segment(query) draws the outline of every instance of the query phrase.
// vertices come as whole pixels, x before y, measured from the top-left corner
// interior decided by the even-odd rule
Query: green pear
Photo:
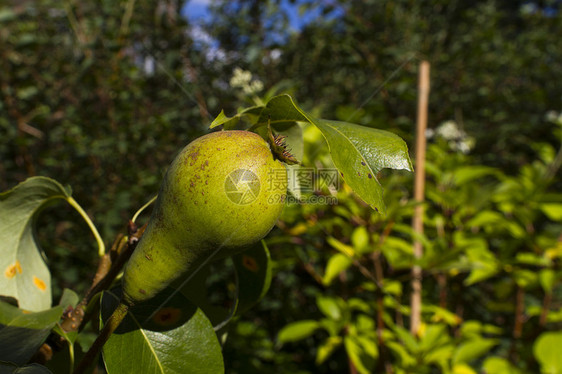
[[[287,188],[287,172],[284,164],[275,158],[268,143],[255,133],[244,131],[220,131],[203,136],[193,141],[182,150],[172,163],[165,176],[149,223],[138,245],[125,268],[123,279],[123,301],[129,305],[151,298],[183,274],[194,271],[204,263],[238,253],[248,246],[260,240],[273,228],[283,209]]]

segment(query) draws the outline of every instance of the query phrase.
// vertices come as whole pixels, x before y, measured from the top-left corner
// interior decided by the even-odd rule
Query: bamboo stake
[[[418,100],[417,123],[416,145],[414,198],[418,205],[416,205],[412,222],[414,232],[419,235],[423,234],[423,216],[424,210],[422,204],[424,200],[426,139],[425,133],[427,125],[428,107],[428,102],[430,87],[430,64],[426,61],[422,61],[420,65],[418,87]],[[414,265],[412,269],[412,278],[411,285],[412,289],[411,302],[411,311],[410,330],[413,335],[418,333],[421,321],[421,314],[422,270],[419,265]],[[422,244],[418,239],[414,239],[413,250],[416,261],[421,258],[423,254],[423,249]]]

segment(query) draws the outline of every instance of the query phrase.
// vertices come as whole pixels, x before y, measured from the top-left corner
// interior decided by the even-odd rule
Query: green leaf
[[[558,203],[544,203],[539,206],[542,212],[550,219],[558,222],[562,221],[562,204]]]
[[[59,304],[63,309],[64,310],[69,307],[75,307],[78,303],[80,300],[78,295],[72,290],[68,289],[64,289],[63,294],[61,297]]]
[[[0,300],[0,361],[9,361],[21,365],[27,363],[31,357],[43,343],[49,334],[51,330],[59,320],[63,312],[63,308],[60,306],[38,312],[27,312]]]
[[[419,342],[419,351],[424,352],[429,352],[435,349],[444,345],[449,342],[449,338],[444,324],[428,324],[423,333]]]
[[[489,357],[485,359],[482,367],[486,374],[519,374],[522,372],[515,367],[507,360],[503,358],[499,357]]]
[[[358,226],[353,232],[351,236],[351,241],[356,252],[360,254],[364,254],[372,252],[375,249],[370,247],[370,236],[367,228],[363,226]]]
[[[430,318],[432,322],[443,322],[451,326],[455,326],[461,324],[462,320],[458,315],[453,312],[435,305],[422,305],[422,313],[432,313]],[[427,335],[434,327],[440,326],[439,328],[444,325],[432,325],[428,329]]]
[[[562,374],[562,356],[560,353],[560,347],[562,347],[562,332],[547,332],[540,335],[535,342],[533,346],[533,352],[535,357],[541,366],[541,372],[545,374]]]
[[[214,264],[208,264],[203,267],[195,274],[186,274],[174,281],[171,286],[179,291],[193,304],[198,306],[212,323],[216,330],[218,330],[232,319],[237,311],[238,305],[237,301],[234,302],[231,308],[226,308],[215,304],[210,301],[207,292],[207,280],[211,275],[211,268]]]
[[[391,280],[387,278],[383,280],[383,290],[385,294],[389,294],[397,296],[401,296],[402,294],[402,283],[398,281],[392,280]]]
[[[334,351],[336,349],[341,345],[343,341],[342,337],[338,336],[330,336],[319,346],[317,351],[315,363],[319,365],[326,361]]]
[[[358,314],[352,326],[354,327],[358,334],[374,334],[375,330],[375,322],[372,318],[367,315],[362,314]]]
[[[2,273],[0,277],[0,291],[4,295],[16,298],[20,307],[27,310],[36,311],[48,309],[52,304],[51,289],[51,275],[43,257],[34,233],[36,219],[40,211],[55,200],[60,199],[66,200],[70,197],[71,191],[52,179],[41,177],[35,177],[26,180],[9,191],[0,194],[0,222],[4,223],[0,227],[0,269]]]
[[[450,358],[453,354],[454,348],[453,344],[447,344],[442,346],[436,347],[427,352],[424,356],[424,363],[428,364],[435,363],[442,365],[450,360]]]
[[[467,222],[466,225],[469,227],[480,227],[486,230],[494,230],[501,229],[509,231],[512,236],[519,239],[525,236],[525,232],[523,228],[515,222],[507,220],[505,216],[495,211],[486,210],[479,213]]]
[[[327,238],[328,245],[329,243],[332,247],[340,252],[350,258],[354,258],[355,254],[354,248],[346,244],[331,236]]]
[[[263,106],[254,106],[242,110],[232,117],[229,117],[225,115],[224,111],[221,111],[217,117],[213,120],[210,126],[211,129],[223,125],[225,130],[230,130],[234,129],[242,117],[247,116],[251,117],[259,115],[263,110]]]
[[[403,327],[396,325],[393,330],[397,338],[400,339],[407,351],[414,354],[419,353],[420,347],[417,341],[413,335],[408,330]]]
[[[10,363],[0,362],[0,374],[53,374],[50,370],[44,366],[37,364],[32,364],[19,367],[16,365]]]
[[[388,236],[385,240],[382,250],[385,257],[390,264],[395,267],[409,267],[412,265],[413,257],[413,249],[411,241],[407,241],[398,237],[392,236]]]
[[[226,123],[232,120],[232,118],[226,116],[223,109],[221,112],[217,116],[212,122],[210,126],[211,129]]]
[[[353,335],[348,335],[344,337],[344,345],[347,353],[359,373],[364,374],[368,374],[372,373],[376,362],[376,346],[374,341],[361,337]]]
[[[489,352],[492,347],[498,344],[498,341],[494,339],[475,338],[461,344],[457,349],[453,357],[453,364],[469,362]]]
[[[337,299],[333,297],[318,295],[316,299],[316,303],[320,311],[327,317],[333,320],[341,320],[342,316],[341,304],[343,304],[343,300]]]
[[[273,126],[278,123],[307,122],[316,126],[322,133],[327,142],[334,163],[347,183],[357,195],[372,207],[383,213],[385,212],[382,189],[376,177],[377,173],[384,168],[414,170],[409,157],[406,143],[398,136],[390,132],[345,122],[332,121],[313,118],[297,106],[289,95],[280,95],[270,99],[265,106],[251,107],[230,118],[226,117],[222,111],[213,123],[212,127],[224,124],[224,129],[231,128],[230,124],[242,116],[254,116],[260,112],[254,123],[254,130],[269,123]]]
[[[211,275],[211,268],[214,264],[209,264],[201,269],[193,276],[187,274],[172,283],[172,287],[179,289],[181,293],[204,312],[214,326],[215,330],[219,330],[227,324],[232,318],[245,312],[258,302],[267,292],[271,284],[272,272],[270,254],[265,241],[262,240],[241,253],[232,257],[234,268],[236,272],[237,293],[231,307],[227,308],[210,301],[207,292],[207,281]],[[188,277],[189,281],[185,283]]]
[[[383,198],[383,190],[376,177],[378,172],[384,168],[413,170],[406,143],[398,136],[387,131],[370,128],[349,123],[317,119],[312,122],[321,130],[328,144],[333,161],[345,181],[358,196],[373,208],[384,214],[386,210]]]
[[[537,254],[529,252],[520,252],[516,254],[515,261],[520,264],[524,264],[529,265],[542,267],[551,265],[551,260],[546,257],[537,255]]]
[[[536,272],[530,270],[524,269],[516,269],[513,273],[514,280],[520,287],[525,288],[534,286],[538,281],[538,276]]]
[[[367,301],[356,297],[352,297],[347,300],[347,307],[348,307],[350,311],[361,311],[368,314],[372,311],[371,307],[373,307]],[[373,289],[374,291],[375,287],[373,284]]]
[[[261,241],[249,249],[237,255],[233,256],[234,263],[238,278],[238,308],[236,313],[240,314],[249,309],[259,301],[268,291],[271,283],[272,275],[270,253],[264,240]]]
[[[455,184],[459,186],[483,177],[489,175],[494,175],[499,172],[494,168],[485,166],[463,166],[465,167],[460,167],[454,170],[453,175],[454,180]]]
[[[502,225],[505,221],[505,217],[498,212],[489,210],[484,211],[480,212],[466,223],[467,227],[481,227],[498,225]]]
[[[323,285],[330,285],[333,281],[340,273],[348,268],[354,261],[342,253],[338,253],[330,257],[327,264],[325,273],[323,279]]]
[[[178,292],[169,288],[147,302],[136,305],[129,312],[121,324],[103,347],[103,357],[108,373],[159,373],[212,374],[224,372],[221,348],[212,325],[205,315]],[[101,303],[101,320],[106,320],[118,303],[120,298],[119,289],[115,293],[104,292]]]
[[[562,308],[561,310],[555,311],[549,311],[547,317],[547,321],[551,323],[557,323],[562,322]]]
[[[73,291],[69,289],[65,289],[59,303],[63,311],[70,307],[74,308],[79,301],[79,296]],[[71,344],[74,344],[78,335],[78,331],[67,332],[62,329],[58,323],[52,330],[61,336]]]
[[[470,263],[471,269],[472,269],[470,275],[464,280],[464,284],[468,286],[492,277],[500,270],[500,265],[492,252],[488,249],[486,245],[480,245],[478,241],[474,241],[472,246],[465,250]]]
[[[282,95],[276,96],[270,99],[265,106],[257,122],[265,124],[270,120],[272,125],[278,122],[307,122],[312,123],[308,115],[298,107],[291,97],[290,95]]]
[[[283,343],[292,342],[304,339],[308,337],[314,333],[317,329],[321,327],[320,322],[313,320],[302,320],[295,322],[291,323],[285,326],[279,331],[278,336],[278,342]]]
[[[469,366],[461,363],[462,364],[454,364],[452,370],[452,374],[477,374],[477,372]]]
[[[460,326],[460,335],[465,338],[479,338],[482,332],[482,324],[480,321],[474,320],[465,320]]]
[[[539,282],[545,293],[552,293],[552,290],[554,286],[556,278],[555,272],[551,269],[544,269],[539,272]]]
[[[416,364],[416,360],[405,347],[401,344],[397,342],[391,341],[386,341],[386,345],[398,359],[402,367],[408,367],[412,366]]]

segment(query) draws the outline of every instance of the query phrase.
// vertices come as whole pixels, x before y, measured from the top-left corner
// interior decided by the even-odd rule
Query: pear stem
[[[120,303],[106,322],[99,335],[72,374],[79,374],[84,373],[87,368],[91,366],[93,362],[99,354],[103,346],[107,341],[113,332],[115,331],[127,314],[129,309],[129,305],[122,301]]]

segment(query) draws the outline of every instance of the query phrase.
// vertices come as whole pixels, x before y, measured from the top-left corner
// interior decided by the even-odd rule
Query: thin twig
[[[134,223],[130,222],[128,228],[128,236],[126,237],[122,234],[118,235],[111,248],[110,252],[101,257],[91,285],[83,298],[74,308],[70,308],[63,314],[60,326],[65,333],[81,331],[85,325],[93,315],[86,313],[88,306],[95,297],[102,291],[110,287],[117,276],[120,272],[134,250],[139,239],[143,233],[146,225],[138,229]],[[49,342],[52,343],[52,349],[58,351],[62,349],[68,342],[62,337],[53,335]],[[38,360],[48,361],[51,357],[38,358]]]
[[[546,324],[549,311],[552,300],[552,292],[546,292],[543,299],[539,321],[539,326],[543,329]]]
[[[101,351],[103,346],[111,335],[117,328],[128,313],[129,306],[126,304],[121,302],[110,317],[105,323],[104,327],[86,354],[80,362],[72,374],[83,374],[92,364]]]

